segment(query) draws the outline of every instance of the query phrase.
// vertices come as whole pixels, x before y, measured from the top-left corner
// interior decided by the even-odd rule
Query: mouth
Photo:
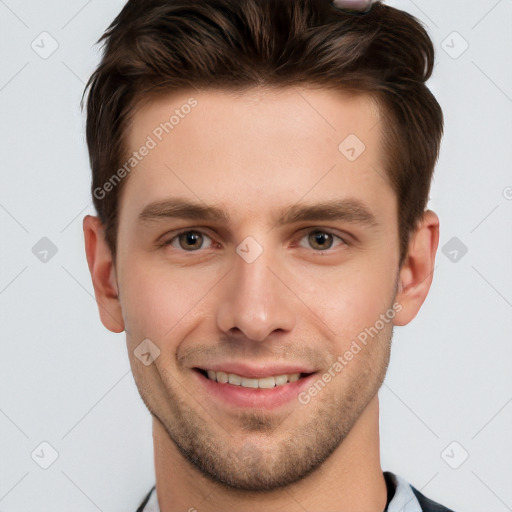
[[[271,389],[277,387],[284,386],[290,383],[294,382],[313,374],[311,373],[294,373],[254,378],[244,376],[233,373],[230,373],[222,371],[208,370],[197,368],[194,370],[196,370],[211,381],[245,388],[258,389]]]
[[[286,405],[291,406],[298,406],[302,403],[298,400],[299,394],[313,384],[318,372],[284,373],[278,370],[274,375],[261,374],[256,377],[254,373],[247,375],[220,370],[201,368],[194,368],[193,372],[197,377],[200,392],[205,392],[206,401],[223,409],[242,408],[254,408],[272,410]]]

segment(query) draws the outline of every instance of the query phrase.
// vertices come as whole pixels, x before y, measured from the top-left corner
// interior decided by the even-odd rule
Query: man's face
[[[388,363],[392,330],[391,321],[377,323],[393,306],[398,276],[399,249],[396,199],[384,171],[378,110],[368,97],[350,97],[333,91],[289,88],[276,91],[253,90],[235,95],[220,91],[184,92],[153,101],[137,112],[127,138],[133,152],[152,139],[156,144],[130,173],[121,198],[116,273],[133,375],[145,404],[164,426],[179,451],[206,476],[231,486],[255,490],[272,489],[299,480],[327,459],[339,446],[382,383]],[[133,353],[145,338],[157,346],[161,354],[147,367]],[[349,361],[344,355],[362,332],[374,332]],[[232,384],[209,380],[207,370],[230,372]],[[198,208],[182,213],[185,202],[217,210],[203,219]],[[285,374],[302,374],[298,380],[264,390],[259,387],[287,380]],[[170,133],[157,128],[179,109]],[[312,392],[315,383],[329,372],[332,378]],[[192,96],[198,103],[192,108],[182,108]],[[341,371],[335,364],[339,355],[344,361]]]

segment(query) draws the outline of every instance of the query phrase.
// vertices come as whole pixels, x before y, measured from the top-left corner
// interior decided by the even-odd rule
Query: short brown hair
[[[126,159],[127,150],[125,136],[132,114],[139,103],[152,95],[194,88],[225,88],[241,90],[260,85],[280,87],[316,85],[370,96],[376,100],[382,111],[385,124],[382,128],[386,171],[398,199],[401,265],[406,255],[409,238],[426,208],[432,175],[438,157],[443,128],[443,116],[440,106],[425,84],[433,70],[434,50],[431,40],[420,22],[411,15],[377,1],[367,13],[354,14],[339,9],[327,0],[129,0],[98,42],[105,42],[103,58],[88,82],[84,94],[88,91],[86,133],[92,171],[92,189],[94,205],[105,230],[106,239],[115,260],[119,200],[124,180],[103,196],[97,193]]]

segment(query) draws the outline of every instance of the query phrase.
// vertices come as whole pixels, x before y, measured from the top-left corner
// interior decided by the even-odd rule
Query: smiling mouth
[[[257,389],[270,389],[276,387],[284,386],[290,383],[295,382],[302,378],[309,376],[312,373],[301,373],[285,374],[273,376],[269,376],[260,378],[252,378],[246,377],[232,373],[227,373],[222,371],[206,370],[199,368],[194,368],[205,377],[215,382],[248,388]]]

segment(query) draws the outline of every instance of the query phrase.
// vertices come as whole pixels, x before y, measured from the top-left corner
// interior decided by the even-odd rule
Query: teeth
[[[287,383],[288,381],[288,376],[286,375],[283,375],[275,377],[275,382],[276,386],[282,385]]]
[[[221,383],[227,383],[228,381],[228,376],[225,372],[219,371],[217,373],[216,371],[217,377],[217,381]]]
[[[258,387],[260,388],[267,389],[275,387],[275,381],[274,377],[267,377],[258,379]]]
[[[228,381],[230,384],[237,385],[241,385],[242,378],[240,376],[233,374],[229,374],[228,377]],[[213,377],[209,377],[213,380],[216,380],[216,372],[212,371]]]
[[[238,375],[221,371],[207,370],[207,375],[209,379],[221,383],[227,383],[243,387],[252,388],[268,389],[283,385],[289,382],[294,382],[298,380],[300,376],[299,373],[259,378],[248,378]]]
[[[259,386],[259,379],[243,378],[242,376],[241,381],[241,387],[256,388],[260,387]]]

